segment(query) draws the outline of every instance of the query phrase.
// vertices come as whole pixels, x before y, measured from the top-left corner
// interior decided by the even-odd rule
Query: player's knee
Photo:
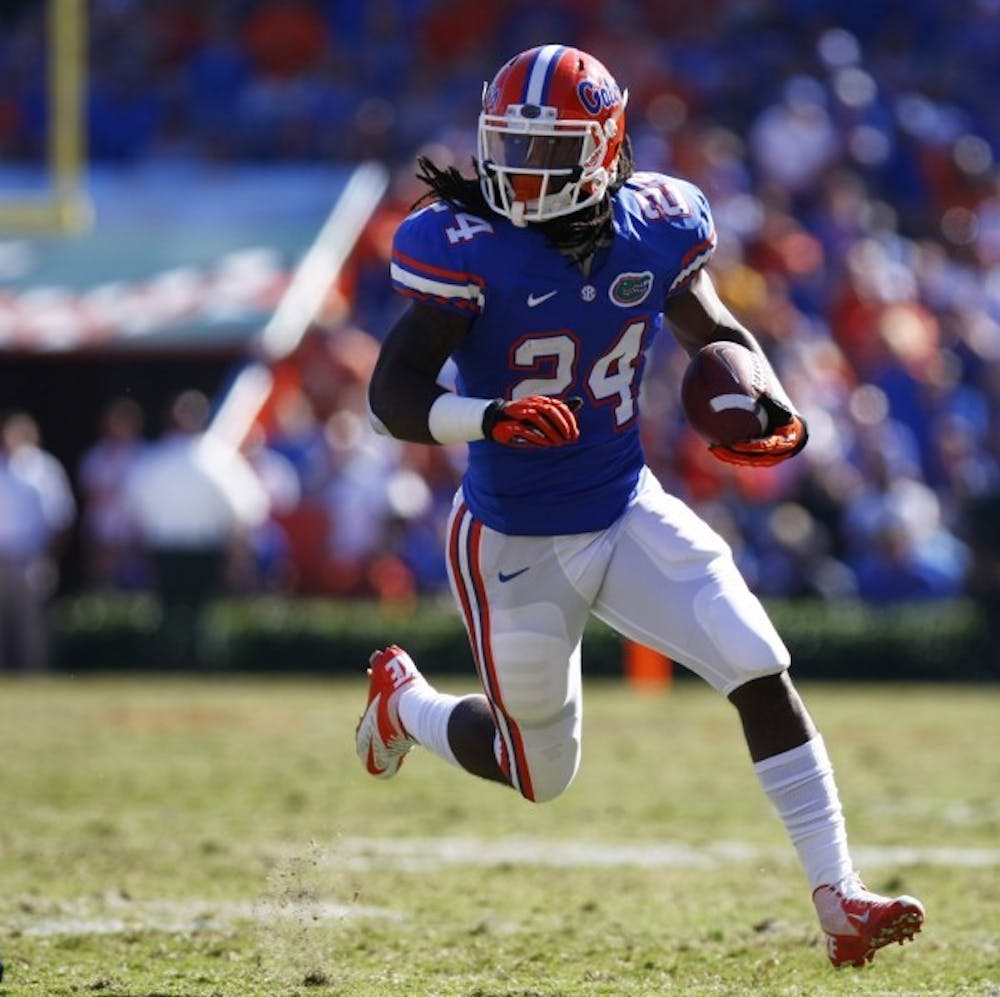
[[[562,794],[568,787],[572,781],[576,772],[569,774],[566,778],[542,781],[539,786],[535,787],[534,794],[530,799],[534,804],[543,804],[554,800]]]
[[[503,634],[494,639],[493,649],[498,668],[502,709],[511,725],[513,736],[520,741],[521,756],[514,760],[524,768],[512,782],[528,800],[539,804],[555,799],[569,786],[576,774],[580,755],[580,725],[571,669],[569,665],[572,648],[567,640],[555,635],[542,634],[537,632]]]
[[[579,766],[580,754],[579,737],[567,737],[556,742],[529,751],[527,759],[530,776],[530,786],[522,785],[520,789],[524,797],[534,803],[539,804],[554,800],[566,790],[574,779]]]
[[[790,659],[789,653],[758,599],[750,594],[740,580],[740,590],[731,593],[714,585],[702,589],[695,601],[695,614],[720,655],[735,675],[744,682],[754,677],[779,672],[788,666]]]

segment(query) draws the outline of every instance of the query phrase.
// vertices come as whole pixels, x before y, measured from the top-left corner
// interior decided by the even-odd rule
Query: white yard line
[[[860,866],[915,865],[923,864],[935,866],[977,868],[990,868],[1000,866],[1000,850],[981,848],[893,846],[872,846],[852,849],[852,853]]]
[[[470,837],[406,838],[340,837],[325,846],[280,844],[266,850],[287,860],[309,854],[311,863],[342,871],[391,870],[430,872],[446,867],[515,865],[567,869],[631,867],[653,869],[703,868],[763,861],[794,862],[792,848],[761,847],[742,841],[717,842],[699,846],[675,842],[610,842],[551,840],[521,837],[491,839]],[[155,931],[172,933],[227,929],[239,922],[274,923],[281,920],[307,926],[358,918],[401,921],[406,915],[386,908],[311,899],[243,901],[194,899],[186,900],[156,899],[136,900],[114,895],[60,902],[43,916],[18,916],[16,925],[1,925],[33,936],[86,935]],[[979,848],[895,846],[872,846],[853,849],[856,862],[866,871],[918,864],[949,867],[992,868],[1000,867],[1000,850]]]
[[[703,868],[743,862],[795,860],[792,848],[761,847],[743,841],[716,842],[700,846],[674,842],[598,842],[512,838],[487,839],[460,837],[426,838],[343,838],[332,841],[323,859],[327,865],[354,870],[393,868],[416,871],[459,865],[492,866],[514,864],[556,868],[608,868],[632,866],[642,868]],[[898,865],[926,864],[940,866],[986,868],[1000,866],[1000,849],[899,846],[871,846],[852,849],[857,863],[865,868]]]
[[[41,936],[110,934],[154,931],[170,933],[183,933],[199,930],[224,930],[239,922],[257,922],[272,924],[276,921],[292,921],[306,926],[357,918],[401,920],[402,914],[384,908],[319,901],[286,903],[271,901],[229,901],[152,899],[140,901],[112,897],[101,900],[80,900],[60,903],[56,915],[27,920],[19,929],[24,935]]]

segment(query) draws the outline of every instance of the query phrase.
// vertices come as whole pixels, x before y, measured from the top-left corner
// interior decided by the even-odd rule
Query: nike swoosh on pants
[[[519,576],[529,570],[529,567],[525,567],[521,569],[508,574],[506,574],[502,571],[498,572],[498,578],[501,583],[505,583]]]

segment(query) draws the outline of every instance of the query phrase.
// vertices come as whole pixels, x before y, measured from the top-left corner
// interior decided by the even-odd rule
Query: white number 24
[[[609,350],[594,362],[586,378],[586,387],[593,400],[599,404],[615,403],[613,412],[616,428],[629,423],[635,416],[637,360],[641,352],[646,325],[645,321],[636,321],[627,326]],[[524,378],[516,384],[511,393],[512,400],[536,394],[558,395],[565,391],[575,380],[578,344],[575,338],[565,333],[533,336],[517,343],[511,356],[515,369],[537,370],[542,363],[554,361],[554,368],[550,376]]]

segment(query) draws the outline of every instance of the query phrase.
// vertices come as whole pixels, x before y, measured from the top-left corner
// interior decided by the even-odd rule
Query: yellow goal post
[[[93,211],[83,178],[86,154],[84,131],[87,70],[86,49],[87,25],[87,0],[46,0],[47,97],[48,119],[45,154],[48,177],[48,186],[37,194],[0,190],[0,236],[11,234],[70,234],[86,230],[92,224]]]

